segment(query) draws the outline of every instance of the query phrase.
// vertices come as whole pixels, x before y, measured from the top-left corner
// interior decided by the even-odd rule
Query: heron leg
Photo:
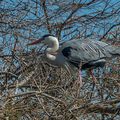
[[[81,88],[83,84],[82,82],[81,69],[78,73],[77,81],[76,79],[73,86],[75,87],[76,91],[76,98],[78,98],[80,94],[80,88]]]
[[[80,69],[79,71],[78,75],[79,73],[78,78],[80,86],[81,88],[83,84],[82,82],[82,78],[81,74],[82,76],[81,71]]]
[[[76,80],[74,84],[76,84],[81,88],[83,84],[82,81],[81,70],[79,70],[78,75],[78,79]]]
[[[93,69],[89,69],[89,73],[92,78],[93,82],[92,91],[90,94],[89,98],[91,101],[92,95],[93,97],[93,92],[95,88],[97,81],[97,80],[93,73]]]
[[[94,77],[93,69],[90,69],[89,72],[92,78],[94,84],[97,84],[98,82],[95,76]]]

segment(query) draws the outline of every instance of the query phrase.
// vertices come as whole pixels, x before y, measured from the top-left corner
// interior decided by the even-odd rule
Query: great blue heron
[[[54,35],[46,34],[48,35],[44,35],[42,38],[32,42],[27,45],[32,45],[40,43],[42,43],[46,45],[48,45],[48,47],[45,52],[46,56],[48,60],[51,64],[59,66],[64,67],[68,70],[70,70],[76,68],[81,70],[88,69],[89,69],[91,74],[94,81],[95,83],[96,81],[96,80],[91,70],[94,68],[98,67],[102,67],[105,65],[107,57],[108,58],[110,58],[115,55],[120,55],[120,47],[116,47],[105,43],[101,41],[90,40],[84,39],[86,40],[73,40],[65,42],[59,47],[59,43],[57,37],[53,36]],[[80,76],[80,83],[81,81],[81,74]],[[57,54],[54,53],[57,52]]]

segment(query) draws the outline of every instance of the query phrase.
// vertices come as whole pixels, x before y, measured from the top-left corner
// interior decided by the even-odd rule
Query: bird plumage
[[[63,44],[62,48],[60,48],[64,53],[65,48],[66,50],[68,46],[70,48],[68,52],[69,53],[69,57],[72,59],[76,58],[76,60],[80,60],[84,62],[91,61],[91,60],[95,60],[103,58],[111,57],[111,54],[109,49],[107,49],[108,44],[105,43],[100,41],[84,40],[72,40],[74,41],[69,41]],[[70,50],[70,54],[69,52]]]
[[[60,49],[60,50],[70,63],[74,64],[74,66],[79,67],[77,66],[81,63],[79,62],[83,62],[83,67],[82,67],[83,69],[90,68],[90,66],[93,67],[103,67],[105,63],[107,58],[111,58],[114,55],[120,55],[120,48],[117,48],[101,41],[97,41],[91,40],[85,39],[87,40],[72,40],[65,43],[64,43]]]
[[[82,67],[80,68],[84,69],[98,67],[103,67],[105,63],[107,58],[111,58],[114,55],[120,55],[120,47],[115,47],[104,42],[100,41],[90,40],[86,39],[82,40],[73,40],[65,42],[59,48],[59,43],[57,38],[54,36],[48,34],[48,35],[43,36],[41,40],[40,38],[40,42],[42,41],[43,43],[48,45],[48,47],[45,52],[49,62],[54,65],[59,66],[67,67],[68,68],[72,66],[73,67],[79,68],[80,63],[82,63]],[[39,40],[36,42],[30,43],[30,45],[35,44],[39,42]],[[54,55],[55,52],[57,52],[58,53]]]

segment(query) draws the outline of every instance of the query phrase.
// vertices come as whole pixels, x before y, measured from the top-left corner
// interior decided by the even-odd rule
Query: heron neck
[[[55,61],[56,58],[57,57],[49,53],[46,53],[47,60],[48,59],[52,61]]]
[[[55,40],[51,40],[51,47],[48,47],[46,50],[46,57],[50,60],[54,61],[56,58],[56,56],[51,54],[54,53],[59,49],[59,43],[57,39],[53,39]]]

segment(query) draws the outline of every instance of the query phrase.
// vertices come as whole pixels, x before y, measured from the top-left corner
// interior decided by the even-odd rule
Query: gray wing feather
[[[115,51],[115,48],[112,46],[101,41],[86,40],[82,41],[72,40],[73,41],[69,41],[63,44],[61,48],[62,51],[65,47],[69,47],[73,48],[71,49],[71,53],[69,57],[69,58],[74,61],[74,60],[78,61],[82,61],[86,62],[96,60],[103,58],[108,58],[112,56],[112,51]]]

